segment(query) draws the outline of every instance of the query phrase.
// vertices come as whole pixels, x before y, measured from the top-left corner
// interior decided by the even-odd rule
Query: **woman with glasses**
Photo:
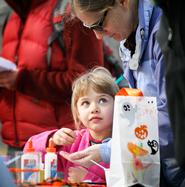
[[[169,183],[169,178],[173,179],[174,168],[171,168],[172,164],[171,158],[174,158],[173,143],[173,139],[167,108],[167,102],[165,90],[165,65],[162,53],[156,38],[156,34],[159,28],[160,18],[162,13],[160,8],[154,6],[151,1],[147,0],[72,0],[72,6],[77,17],[82,21],[84,26],[93,30],[97,38],[100,39],[104,36],[109,36],[120,42],[120,56],[121,58],[125,76],[129,82],[130,87],[140,89],[145,96],[155,96],[157,99],[159,126],[160,146],[161,164],[162,166],[161,175],[168,175],[170,172],[170,177],[166,177]],[[110,151],[103,152],[102,150],[108,145],[103,144],[100,149],[91,147],[82,152],[73,154],[69,156],[66,152],[62,154],[72,161],[85,165],[90,165],[89,159],[96,159],[98,162],[101,159],[109,158]],[[162,178],[160,186],[168,186],[165,182],[164,177],[160,177]],[[180,186],[181,182],[179,179],[178,183],[174,184],[172,179],[171,184],[173,186]],[[180,177],[184,178],[184,172]],[[178,173],[175,177],[179,177]],[[96,153],[102,153],[100,154],[94,154]]]

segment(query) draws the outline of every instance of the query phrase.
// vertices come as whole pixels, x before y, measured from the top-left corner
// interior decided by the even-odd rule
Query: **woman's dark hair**
[[[169,1],[167,0],[154,0],[155,4],[161,8],[162,8],[165,14],[168,15],[169,13]]]
[[[81,10],[86,11],[95,12],[104,11],[104,10],[113,6],[115,2],[115,0],[75,0],[76,4],[80,7]],[[74,0],[72,0],[72,5],[74,10]]]

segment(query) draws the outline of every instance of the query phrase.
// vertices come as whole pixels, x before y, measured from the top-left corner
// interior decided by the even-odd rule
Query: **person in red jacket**
[[[57,0],[32,0],[26,1],[6,0],[14,11],[9,20],[4,30],[1,57],[9,60],[16,64],[17,68],[15,71],[6,71],[0,72],[0,120],[2,124],[2,141],[9,146],[9,151],[21,150],[25,143],[31,136],[44,131],[64,127],[73,128],[73,121],[70,108],[71,92],[71,84],[75,78],[88,69],[98,65],[104,65],[103,58],[103,48],[102,41],[98,41],[92,31],[83,27],[82,23],[75,18],[65,22],[65,26],[62,35],[65,47],[65,55],[56,39],[53,43],[51,49],[50,63],[48,64],[47,56],[48,50],[48,39],[51,35],[53,30],[53,24],[52,20],[53,12],[57,4]]]

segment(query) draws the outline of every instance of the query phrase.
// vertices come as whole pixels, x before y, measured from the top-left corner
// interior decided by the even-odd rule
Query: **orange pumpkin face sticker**
[[[147,127],[146,125],[140,125],[139,127],[135,128],[135,133],[136,137],[142,140],[143,140],[148,136],[148,132]]]

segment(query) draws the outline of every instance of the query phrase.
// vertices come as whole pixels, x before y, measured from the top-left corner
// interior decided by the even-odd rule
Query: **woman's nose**
[[[104,34],[102,33],[104,32],[96,31],[94,29],[94,32],[96,36],[97,39],[103,39]]]

